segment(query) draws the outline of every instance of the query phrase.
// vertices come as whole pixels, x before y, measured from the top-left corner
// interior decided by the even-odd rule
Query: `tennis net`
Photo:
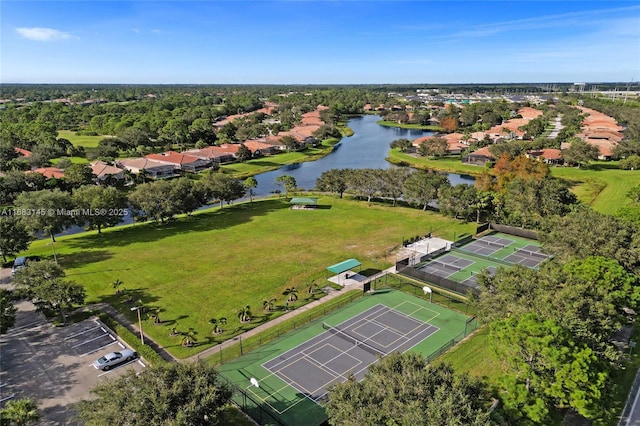
[[[475,240],[475,242],[483,244],[488,246],[497,247],[504,247],[504,245],[499,243],[489,241],[482,239],[477,239],[479,240]]]
[[[454,271],[459,271],[464,268],[458,266],[447,263],[437,260],[432,260],[428,263],[430,264],[434,264],[439,265],[447,269]]]
[[[520,254],[522,253],[527,255],[530,257],[538,258],[544,260],[548,259],[550,257],[549,256],[541,252],[534,251],[523,249],[518,249],[517,251],[516,249],[516,254]]]
[[[322,327],[326,330],[335,335],[353,344],[374,355],[378,355],[382,357],[387,355],[386,353],[368,344],[361,340],[355,338],[347,334],[343,331],[337,328],[322,322]]]

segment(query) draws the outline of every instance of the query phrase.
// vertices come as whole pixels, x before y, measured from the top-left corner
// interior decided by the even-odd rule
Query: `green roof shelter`
[[[292,208],[313,208],[317,207],[317,198],[294,197],[290,200],[290,204]]]
[[[330,266],[326,269],[335,274],[339,274],[359,266],[362,264],[356,259],[348,259],[338,263]]]

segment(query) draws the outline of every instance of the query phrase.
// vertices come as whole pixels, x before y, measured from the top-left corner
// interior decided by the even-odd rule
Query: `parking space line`
[[[7,400],[12,399],[15,395],[16,394],[12,394],[9,396],[5,397],[1,399],[0,398],[0,402],[3,402]]]
[[[34,321],[34,322],[18,327],[8,331],[6,334],[9,335],[16,336],[21,334],[25,332],[36,330],[48,324],[47,322],[43,323],[40,322],[42,321]],[[32,325],[37,324],[40,323],[39,325],[34,326]]]
[[[102,328],[98,326],[97,326],[84,330],[84,331],[73,334],[70,336],[64,339],[64,341],[68,340],[75,337],[88,332],[97,328]],[[104,332],[104,329],[103,330]]]
[[[98,348],[82,354],[78,356],[83,357],[89,355],[101,350],[102,349],[115,343],[116,343],[116,339],[113,336],[109,335],[113,340],[113,341],[102,346],[101,346]]]
[[[72,346],[72,348],[77,348],[75,347],[81,346],[86,344],[104,337],[105,336],[109,335],[108,334],[104,334],[102,335],[89,340],[83,342],[76,345]],[[112,337],[111,335],[108,336]]]
[[[120,364],[113,368],[107,371],[105,371],[98,375],[98,377],[100,377],[110,373],[114,371],[119,368],[129,365],[136,362],[137,361],[132,361],[121,364]]]

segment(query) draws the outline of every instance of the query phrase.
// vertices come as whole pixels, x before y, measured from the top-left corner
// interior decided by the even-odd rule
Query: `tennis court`
[[[397,351],[404,352],[437,331],[437,327],[411,317],[396,310],[380,304],[334,327],[323,324],[323,328],[327,331],[264,363],[263,367],[313,401],[319,401],[325,397],[331,385],[345,381],[350,375],[354,375],[358,380],[362,379],[369,366],[387,354]],[[426,309],[415,304],[415,310]]]
[[[541,263],[550,258],[550,256],[542,252],[540,247],[536,245],[531,244],[529,245],[515,249],[514,253],[505,258],[506,261],[516,264],[518,264],[529,267],[537,267]]]
[[[504,247],[508,246],[514,243],[514,241],[509,239],[496,236],[489,235],[476,240],[461,247],[461,249],[468,252],[485,256],[489,256],[500,250]]]
[[[452,254],[446,254],[430,261],[420,269],[420,270],[440,276],[448,277],[472,265],[475,262]]]
[[[428,356],[438,352],[446,344],[466,331],[467,316],[400,291],[385,289],[367,295],[307,326],[292,332],[233,361],[218,367],[218,371],[228,380],[243,390],[242,398],[247,398],[267,411],[275,421],[263,420],[263,424],[276,424],[313,426],[322,424],[327,418],[322,404],[326,401],[328,389],[334,384],[344,382],[351,374],[361,380],[371,365],[387,354],[398,351],[403,352],[410,350]]]

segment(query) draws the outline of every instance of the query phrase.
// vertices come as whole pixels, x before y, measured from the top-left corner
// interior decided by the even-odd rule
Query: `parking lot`
[[[19,323],[0,339],[0,407],[7,401],[29,396],[36,400],[43,418],[41,424],[49,425],[58,424],[75,424],[71,407],[74,403],[90,397],[90,390],[100,382],[118,376],[131,369],[139,372],[145,367],[141,359],[122,364],[106,372],[94,368],[92,362],[106,353],[120,350],[126,347],[100,321],[91,319],[61,327],[55,327],[34,311],[29,312],[28,302],[22,302],[20,308]]]

